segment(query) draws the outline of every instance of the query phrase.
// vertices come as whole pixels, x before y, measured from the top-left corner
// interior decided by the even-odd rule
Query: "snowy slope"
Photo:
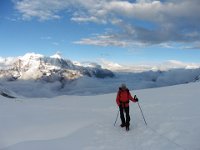
[[[200,136],[200,114],[199,107],[200,103],[199,99],[200,95],[199,91],[200,87],[200,82],[182,85],[134,91],[130,93],[137,94],[140,100],[140,104],[144,112],[148,125],[149,126],[145,126],[137,104],[138,103],[131,103],[131,129],[128,133],[123,129],[119,127],[120,123],[119,119],[115,128],[113,125],[118,110],[115,101],[116,93],[94,96],[62,96],[53,98],[15,99],[8,99],[0,96],[0,150],[75,150],[148,150],[199,150],[200,146],[199,142]]]

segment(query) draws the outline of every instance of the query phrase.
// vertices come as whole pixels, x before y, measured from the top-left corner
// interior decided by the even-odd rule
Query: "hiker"
[[[126,127],[126,130],[129,130],[130,122],[129,107],[129,100],[133,101],[134,102],[138,102],[138,100],[136,96],[134,98],[132,97],[130,91],[129,93],[129,89],[125,86],[127,85],[123,83],[119,89],[118,94],[117,92],[116,102],[119,107],[120,113],[121,122],[122,122],[120,126],[122,127]],[[126,115],[125,114],[126,118],[125,119],[124,115],[124,111]]]

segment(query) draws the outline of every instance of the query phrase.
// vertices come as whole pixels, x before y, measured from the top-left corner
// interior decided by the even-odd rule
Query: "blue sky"
[[[66,58],[79,61],[97,61],[105,60],[122,64],[147,63],[157,63],[169,60],[176,60],[186,62],[200,63],[200,9],[199,11],[200,1],[196,0],[165,0],[161,1],[145,0],[91,0],[37,0],[0,0],[0,56],[2,57],[23,55],[28,52],[34,52],[49,56],[52,55],[58,51]]]

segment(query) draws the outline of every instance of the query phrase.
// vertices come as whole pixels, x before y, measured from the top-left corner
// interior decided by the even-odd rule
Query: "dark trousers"
[[[120,104],[119,108],[120,112],[120,116],[122,124],[126,124],[126,126],[129,126],[130,124],[130,118],[129,111],[129,107],[122,107]],[[125,113],[126,119],[124,116],[124,111]]]

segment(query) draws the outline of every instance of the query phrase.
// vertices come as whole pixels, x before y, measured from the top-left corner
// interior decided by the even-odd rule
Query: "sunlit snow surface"
[[[145,116],[148,126],[145,125],[139,109],[137,103],[130,103],[131,124],[129,133],[123,128],[119,128],[120,122],[119,117],[115,128],[114,125],[118,109],[115,102],[116,93],[88,96],[63,96],[51,98],[22,98],[10,99],[0,96],[0,150],[86,150],[170,150],[200,150],[200,145],[199,141],[200,137],[200,113],[199,109],[200,103],[199,99],[200,95],[199,91],[200,87],[200,82],[168,87],[131,91],[132,95],[136,94],[139,98],[139,101]]]

